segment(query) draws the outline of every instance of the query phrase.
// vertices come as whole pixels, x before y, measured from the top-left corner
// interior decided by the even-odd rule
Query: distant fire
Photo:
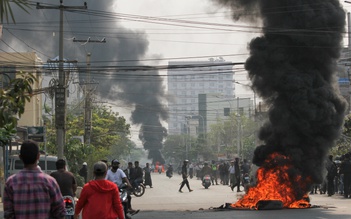
[[[277,153],[273,153],[267,158],[262,166],[257,170],[257,186],[249,188],[249,189],[246,195],[235,203],[231,204],[230,207],[235,208],[241,208],[258,209],[257,204],[261,201],[278,201],[282,202],[283,208],[308,208],[312,206],[309,203],[307,194],[308,186],[312,181],[308,178],[302,177],[294,168],[291,164],[289,157]]]

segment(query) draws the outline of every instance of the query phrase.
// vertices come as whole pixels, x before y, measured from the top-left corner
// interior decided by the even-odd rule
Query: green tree
[[[104,106],[97,106],[93,109],[92,116],[92,123],[91,142],[89,145],[81,142],[76,136],[84,136],[84,114],[75,108],[68,109],[66,132],[66,143],[64,147],[64,154],[72,172],[77,173],[83,162],[87,162],[90,170],[91,170],[93,164],[99,160],[104,159],[110,160],[112,158],[119,158],[116,154],[119,156],[128,156],[130,149],[129,137],[130,133],[130,125],[126,123],[125,117],[119,116],[119,114]],[[57,154],[55,128],[47,118],[45,122],[47,125],[47,148],[49,154]]]
[[[244,115],[239,116],[235,114],[232,114],[224,119],[218,119],[216,123],[210,126],[210,130],[207,134],[207,140],[213,152],[214,159],[217,159],[217,154],[224,154],[228,159],[232,159],[233,157],[238,155],[238,142],[241,149],[240,156],[247,159],[251,159],[253,152],[255,148],[256,134],[257,127],[253,117],[248,117]]]
[[[178,163],[183,160],[186,159],[187,155],[189,160],[196,160],[197,158],[197,139],[191,136],[187,135],[168,135],[164,143],[164,147],[162,151],[163,154],[168,162],[173,163]],[[188,155],[187,152],[187,148],[188,150]],[[187,147],[188,144],[188,149]]]
[[[342,133],[337,141],[336,146],[331,149],[331,154],[335,156],[340,155],[346,154],[346,153],[351,151],[351,115],[347,115],[345,118],[345,120]]]
[[[17,121],[21,116],[24,112],[26,102],[29,102],[33,92],[32,86],[37,79],[33,74],[25,73],[18,73],[16,78],[9,80],[9,84],[0,90],[0,140],[2,144],[7,144],[16,133]],[[3,75],[2,75],[1,82],[7,81]]]

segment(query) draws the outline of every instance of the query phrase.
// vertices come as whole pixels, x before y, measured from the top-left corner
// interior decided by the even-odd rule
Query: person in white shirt
[[[119,166],[120,162],[116,159],[115,158],[112,162],[112,166],[107,172],[105,179],[113,182],[117,184],[118,187],[121,187],[123,183],[126,183],[129,188],[133,188],[132,187],[124,171],[119,168]],[[128,201],[128,213],[134,214],[138,212],[139,210],[135,211],[137,210],[132,209],[131,202],[131,197],[128,192],[128,197],[127,195]]]
[[[230,181],[230,185],[232,192],[234,188],[234,187],[236,184],[235,170],[234,161],[231,161],[230,168],[229,166]]]

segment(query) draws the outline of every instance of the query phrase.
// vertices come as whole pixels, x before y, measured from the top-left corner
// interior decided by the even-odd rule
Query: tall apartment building
[[[189,116],[194,116],[199,115],[198,102],[198,98],[199,94],[204,94],[215,93],[229,99],[234,97],[234,91],[235,87],[233,82],[234,78],[233,63],[220,59],[211,59],[207,61],[173,61],[169,62],[168,79],[168,94],[172,97],[168,104],[170,115],[168,122],[168,133],[172,135],[185,133],[189,134],[187,125]],[[192,134],[190,135],[195,135],[198,133]]]

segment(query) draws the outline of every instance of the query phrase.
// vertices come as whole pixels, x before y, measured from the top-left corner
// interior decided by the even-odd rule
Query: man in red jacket
[[[76,205],[74,218],[78,219],[81,211],[83,208],[82,219],[94,219],[98,218],[111,219],[125,219],[122,204],[120,198],[119,190],[116,184],[108,180],[104,180],[107,172],[107,167],[105,163],[100,161],[94,164],[94,172],[95,180],[92,180],[85,184],[80,195],[80,197]]]

